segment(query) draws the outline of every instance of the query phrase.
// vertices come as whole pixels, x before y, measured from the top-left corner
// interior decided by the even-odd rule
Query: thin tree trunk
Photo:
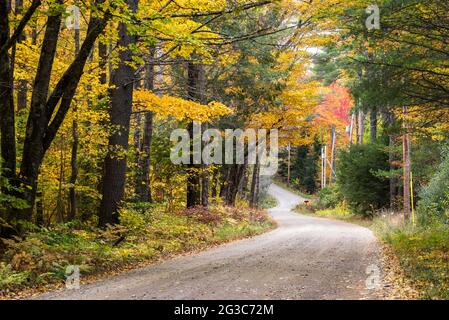
[[[36,208],[36,225],[41,227],[44,226],[45,221],[44,220],[44,214],[43,197],[43,193],[42,191],[38,191],[37,193]]]
[[[250,201],[250,207],[255,208],[253,207],[257,207],[258,202],[257,197],[257,191],[258,187],[257,187],[260,168],[259,158],[256,159],[256,164],[254,165],[252,179],[251,183],[250,198],[249,203]]]
[[[108,46],[100,40],[98,46],[99,71],[99,80],[100,84],[105,85],[107,84],[108,74],[109,74],[108,69],[109,65],[108,60]],[[103,188],[103,180],[105,167],[104,159],[99,160],[99,168],[101,168],[100,177],[97,187],[98,192],[101,193]],[[104,130],[107,130],[107,124],[105,120],[101,120],[100,124]],[[107,96],[101,92],[98,99],[102,100]],[[87,216],[83,216],[83,220],[87,219]]]
[[[2,161],[2,170],[1,175],[9,179],[14,179],[16,172],[16,146],[15,119],[13,93],[13,77],[10,57],[7,50],[4,50],[0,55],[0,134],[1,138],[0,147],[0,153]],[[9,8],[7,0],[0,0],[0,48],[6,45],[10,37],[9,32],[10,26],[9,24],[8,13]]]
[[[135,114],[134,121],[135,119],[135,127],[134,131],[133,140],[134,147],[137,153],[137,157],[139,160],[139,153],[141,149],[142,123],[142,115],[139,111],[139,113]],[[134,87],[137,89],[138,89],[138,87]]]
[[[397,185],[398,179],[395,177],[394,172],[396,168],[394,164],[397,159],[396,158],[394,150],[395,144],[395,136],[390,132],[388,136],[389,142],[388,152],[389,156],[389,173],[390,171],[389,186],[390,208],[394,210],[396,205],[395,201],[397,192]],[[391,131],[391,127],[395,124],[395,118],[393,113],[388,111],[386,108],[381,111],[383,124],[383,127],[389,129],[388,131]]]
[[[18,81],[17,92],[17,110],[20,111],[26,108],[27,104],[27,91],[28,81],[26,80],[20,80]],[[23,0],[15,0],[15,14],[18,15],[23,13]],[[26,37],[24,33],[22,33],[18,40],[18,43],[20,43],[26,39]]]
[[[410,217],[411,210],[410,207],[410,135],[408,131],[408,127],[406,123],[407,119],[404,119],[403,147],[403,193],[404,213],[404,217],[407,221]],[[403,107],[403,113],[405,117],[407,114],[407,107]]]
[[[209,166],[204,163],[202,167],[201,184],[201,203],[203,207],[208,207],[209,201],[209,174],[208,172]],[[205,105],[207,101],[206,100],[206,78],[204,64],[201,63],[199,66],[198,84],[199,96],[199,102]],[[202,133],[208,129],[208,124],[203,122],[202,127]]]
[[[359,139],[358,143],[361,144],[365,143],[364,142],[364,133],[365,129],[364,122],[365,116],[363,111],[359,111],[359,131],[360,129],[359,135]]]
[[[64,210],[63,189],[62,191],[64,180],[64,167],[65,162],[64,149],[65,148],[64,141],[64,137],[63,135],[61,139],[60,150],[60,166],[59,179],[58,188],[57,209],[57,222],[59,223],[63,223],[64,221],[65,210]]]
[[[353,143],[353,139],[354,123],[355,115],[354,113],[351,115],[351,119],[349,131],[349,145],[351,146]]]
[[[377,137],[377,107],[376,109],[375,107],[371,109],[370,114],[370,143],[374,143],[376,141]]]
[[[191,138],[190,141],[191,164],[188,165],[187,189],[187,202],[186,204],[187,208],[191,208],[200,205],[201,201],[200,183],[199,166],[193,163],[193,142],[194,130],[193,128],[194,126],[192,121],[188,126],[188,130]]]
[[[143,140],[140,146],[139,159],[139,173],[136,187],[138,191],[139,200],[143,202],[152,202],[151,188],[149,179],[150,175],[151,155],[151,145],[153,133],[153,112],[146,112],[144,118]],[[155,72],[154,67],[155,47],[151,47],[150,52],[149,61],[146,62],[144,85],[144,88],[151,91],[154,91]]]
[[[126,23],[120,23],[119,28],[119,36],[118,45],[127,49],[120,52],[120,63],[118,69],[114,72],[111,83],[115,87],[111,90],[110,97],[110,120],[113,130],[108,140],[109,150],[105,160],[105,168],[103,180],[103,184],[102,199],[99,212],[99,226],[104,227],[108,224],[115,224],[119,222],[119,210],[124,197],[126,172],[127,163],[126,156],[130,126],[130,120],[132,108],[133,85],[135,78],[135,72],[133,67],[128,64],[132,62],[132,53],[129,46],[137,43],[136,36],[129,34]],[[138,4],[138,0],[127,0],[126,3],[131,11],[136,12]]]
[[[190,152],[191,150],[190,158],[191,162],[188,166],[187,191],[187,208],[195,207],[201,204],[201,195],[200,184],[199,165],[193,163],[194,154],[194,126],[193,122],[189,124],[188,129],[190,136],[191,141],[190,146]],[[201,66],[190,61],[187,66],[188,70],[188,90],[187,88],[189,99],[199,102],[201,99],[200,76],[201,70]]]
[[[219,173],[219,170],[216,168],[214,168],[212,172],[212,178],[211,182],[212,184],[211,191],[211,195],[212,199],[216,199],[216,198],[218,194]]]
[[[229,206],[234,206],[235,204],[238,188],[241,183],[245,169],[245,165],[243,164],[233,164],[231,166],[228,183],[226,187],[227,190],[225,194],[225,204]]]
[[[76,192],[76,186],[78,175],[78,165],[77,158],[78,154],[79,138],[78,130],[77,111],[77,103],[76,100],[73,106],[74,118],[72,122],[72,137],[71,164],[71,172],[69,194],[69,210],[68,221],[72,221],[76,216],[77,209]],[[77,56],[79,52],[80,46],[80,34],[79,29],[75,28],[74,32],[75,50],[75,56]]]
[[[208,169],[209,171],[209,166],[205,164],[203,166],[202,176],[201,179],[202,179],[201,184],[202,189],[201,194],[201,203],[203,207],[208,207],[209,201],[209,174]],[[209,124],[205,123],[201,126],[203,127],[203,132],[208,129],[208,125]]]

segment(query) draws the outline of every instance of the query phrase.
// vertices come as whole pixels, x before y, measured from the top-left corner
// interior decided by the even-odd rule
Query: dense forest
[[[444,0],[379,0],[375,6],[368,0],[214,0],[0,0],[0,263],[0,293],[5,295],[62,282],[68,266],[79,265],[83,274],[97,274],[154,261],[228,241],[259,234],[276,227],[265,209],[277,205],[266,191],[273,180],[311,199],[299,208],[300,213],[369,221],[398,258],[407,277],[412,279],[422,298],[449,298],[448,224],[449,220],[449,125],[449,65],[449,3]],[[192,146],[198,122],[202,133],[211,128],[224,135],[225,130],[269,129],[278,131],[279,169],[276,178],[265,174],[259,158],[252,164],[249,150],[235,163],[195,163],[193,147],[189,151],[189,164],[174,164],[170,156],[176,143],[170,136],[175,129],[186,129]]]

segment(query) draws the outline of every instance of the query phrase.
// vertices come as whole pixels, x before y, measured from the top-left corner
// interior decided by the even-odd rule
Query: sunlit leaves
[[[159,96],[147,90],[136,90],[134,93],[134,108],[136,112],[143,111],[152,111],[156,113],[161,117],[172,117],[179,120],[192,120],[202,122],[207,122],[212,120],[232,113],[232,110],[219,102],[212,102],[207,105],[203,105],[199,103],[192,101],[170,96]]]

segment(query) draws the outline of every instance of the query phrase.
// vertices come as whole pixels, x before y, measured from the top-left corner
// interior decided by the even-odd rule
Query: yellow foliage
[[[178,120],[183,120],[187,119],[202,122],[209,122],[214,119],[223,116],[231,114],[234,111],[226,106],[218,102],[212,101],[207,106],[196,102],[166,95],[162,96],[159,96],[147,90],[136,90],[134,93],[134,111],[152,111],[162,117],[173,117]]]

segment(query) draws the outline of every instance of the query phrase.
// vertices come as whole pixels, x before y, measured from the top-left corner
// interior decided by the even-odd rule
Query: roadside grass
[[[449,299],[449,229],[447,225],[442,223],[436,223],[426,226],[413,226],[409,223],[396,226],[390,224],[384,220],[377,219],[373,224],[373,228],[378,236],[382,240],[390,246],[393,252],[398,258],[400,265],[403,269],[405,274],[410,280],[413,286],[420,293],[419,298],[424,299]]]
[[[357,224],[371,229],[375,234],[386,246],[386,259],[395,261],[385,261],[391,266],[387,266],[393,274],[391,278],[405,286],[410,286],[418,294],[411,294],[411,298],[426,299],[449,299],[449,227],[443,223],[436,223],[425,226],[413,226],[409,223],[404,222],[401,214],[383,214],[371,219],[363,218],[351,213],[344,205],[340,205],[333,209],[314,210],[312,206],[301,205],[296,208],[298,213],[319,217],[342,220],[348,222]],[[407,278],[403,281],[398,276]],[[411,291],[408,287],[403,291]]]
[[[260,204],[261,208],[266,209],[270,209],[275,207],[279,204],[278,203],[277,199],[269,194],[267,194],[261,199]]]
[[[84,227],[71,223],[30,232],[25,239],[3,239],[6,249],[0,258],[0,297],[11,298],[34,292],[40,292],[62,286],[66,278],[66,268],[71,265],[79,265],[82,281],[104,275],[109,275],[172,257],[176,255],[194,252],[226,242],[260,234],[274,228],[275,224],[264,210],[258,210],[241,207],[237,208],[216,206],[208,210],[201,207],[167,213],[164,207],[154,207],[143,212],[132,209],[123,209],[121,215],[121,225],[102,230]]]
[[[316,196],[312,195],[302,192],[299,190],[289,185],[279,177],[275,177],[273,180],[275,184],[297,195],[306,199],[314,199],[315,197]]]
[[[361,225],[365,227],[370,227],[372,223],[372,219],[361,217],[355,214],[351,213],[348,209],[344,204],[340,204],[336,207],[332,209],[326,209],[316,210],[312,204],[302,204],[298,205],[295,209],[296,212],[307,215],[331,219],[335,219],[357,224]]]

